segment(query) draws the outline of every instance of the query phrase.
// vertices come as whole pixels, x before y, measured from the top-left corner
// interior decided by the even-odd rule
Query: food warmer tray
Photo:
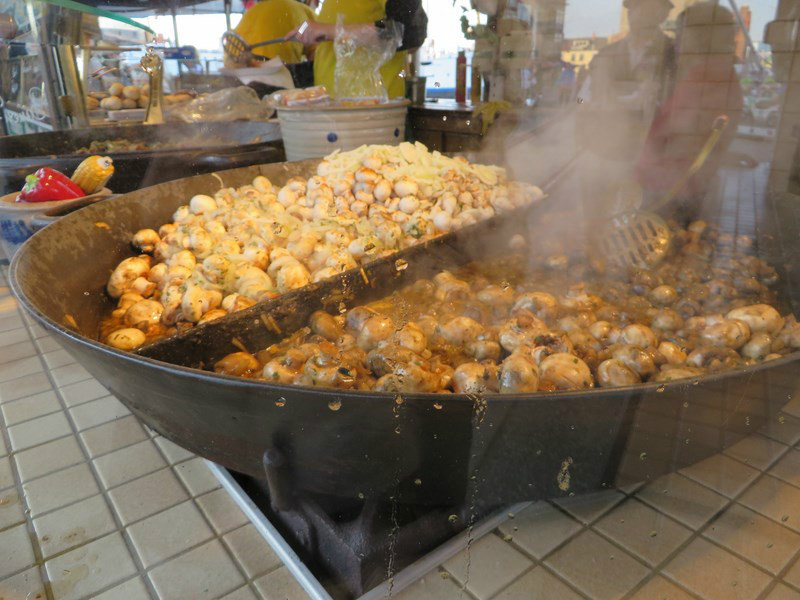
[[[279,124],[275,122],[255,121],[232,122],[174,123],[151,125],[114,125],[4,137],[0,138],[0,195],[20,190],[27,175],[46,165],[69,175],[88,154],[78,154],[79,148],[88,147],[92,141],[125,139],[137,142],[159,142],[164,143],[190,141],[190,146],[177,148],[162,148],[142,151],[102,153],[114,159],[115,173],[111,181],[113,192],[123,193],[178,178],[227,169],[284,160]]]

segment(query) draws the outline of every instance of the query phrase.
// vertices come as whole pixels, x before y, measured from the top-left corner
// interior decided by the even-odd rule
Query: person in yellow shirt
[[[315,16],[312,9],[297,0],[262,0],[245,12],[240,22],[234,31],[240,35],[248,44],[254,44],[276,38],[286,36],[304,22],[313,22]],[[271,59],[278,56],[285,65],[299,63],[303,60],[304,52],[304,45],[298,41],[290,41],[256,48],[252,51],[254,55],[261,56]],[[230,58],[226,57],[226,67],[233,67],[244,66],[232,62]]]
[[[318,44],[314,56],[314,80],[316,85],[324,85],[331,95],[334,90],[334,74],[336,59],[333,47],[337,18],[341,16],[348,33],[367,43],[385,29],[389,20],[403,25],[403,41],[395,55],[381,67],[381,74],[390,98],[404,97],[405,87],[402,74],[405,67],[407,50],[412,50],[421,46],[425,39],[427,31],[427,17],[421,5],[421,0],[324,0],[319,14],[315,22],[310,20],[304,25],[297,27],[291,34],[294,38],[306,45]]]

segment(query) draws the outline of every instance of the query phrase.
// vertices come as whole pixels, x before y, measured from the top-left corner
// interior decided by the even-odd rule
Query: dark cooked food
[[[654,269],[607,273],[599,263],[590,268],[561,257],[547,257],[527,267],[522,256],[471,264],[454,272],[442,271],[429,280],[423,279],[383,299],[336,315],[316,311],[306,326],[280,342],[254,354],[242,351],[227,355],[213,367],[216,372],[285,384],[408,393],[512,393],[610,387],[685,379],[771,360],[800,348],[800,326],[793,315],[781,316],[770,286],[778,280],[774,269],[749,253],[752,244],[748,237],[735,238],[699,221],[674,234],[674,249],[667,260]]]
[[[89,146],[78,149],[77,154],[96,154],[126,152],[148,151],[169,148],[180,148],[187,145],[179,142],[172,142],[168,143],[149,141],[151,142],[129,140],[120,138],[119,139],[99,140],[92,141]]]

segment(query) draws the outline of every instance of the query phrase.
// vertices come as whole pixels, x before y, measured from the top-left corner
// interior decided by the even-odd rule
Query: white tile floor
[[[146,429],[41,328],[21,316],[0,279],[0,599],[55,600],[84,598],[178,600],[209,598],[291,600],[307,597],[200,458]],[[637,486],[553,502],[537,502],[484,537],[397,595],[398,600],[455,599],[554,600],[623,598],[627,600],[678,599],[800,600],[800,403],[791,399],[779,421],[719,455],[641,487]]]
[[[0,600],[61,600],[99,598],[106,600],[236,598],[261,598],[302,599],[307,597],[200,458],[149,431],[41,328],[20,314],[4,282],[0,278]]]

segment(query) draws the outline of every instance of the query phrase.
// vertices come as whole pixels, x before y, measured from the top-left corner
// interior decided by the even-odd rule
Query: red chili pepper
[[[45,167],[39,169],[33,174],[27,176],[25,185],[17,198],[17,202],[41,202],[72,199],[86,196],[85,192],[67,176],[51,168]]]

